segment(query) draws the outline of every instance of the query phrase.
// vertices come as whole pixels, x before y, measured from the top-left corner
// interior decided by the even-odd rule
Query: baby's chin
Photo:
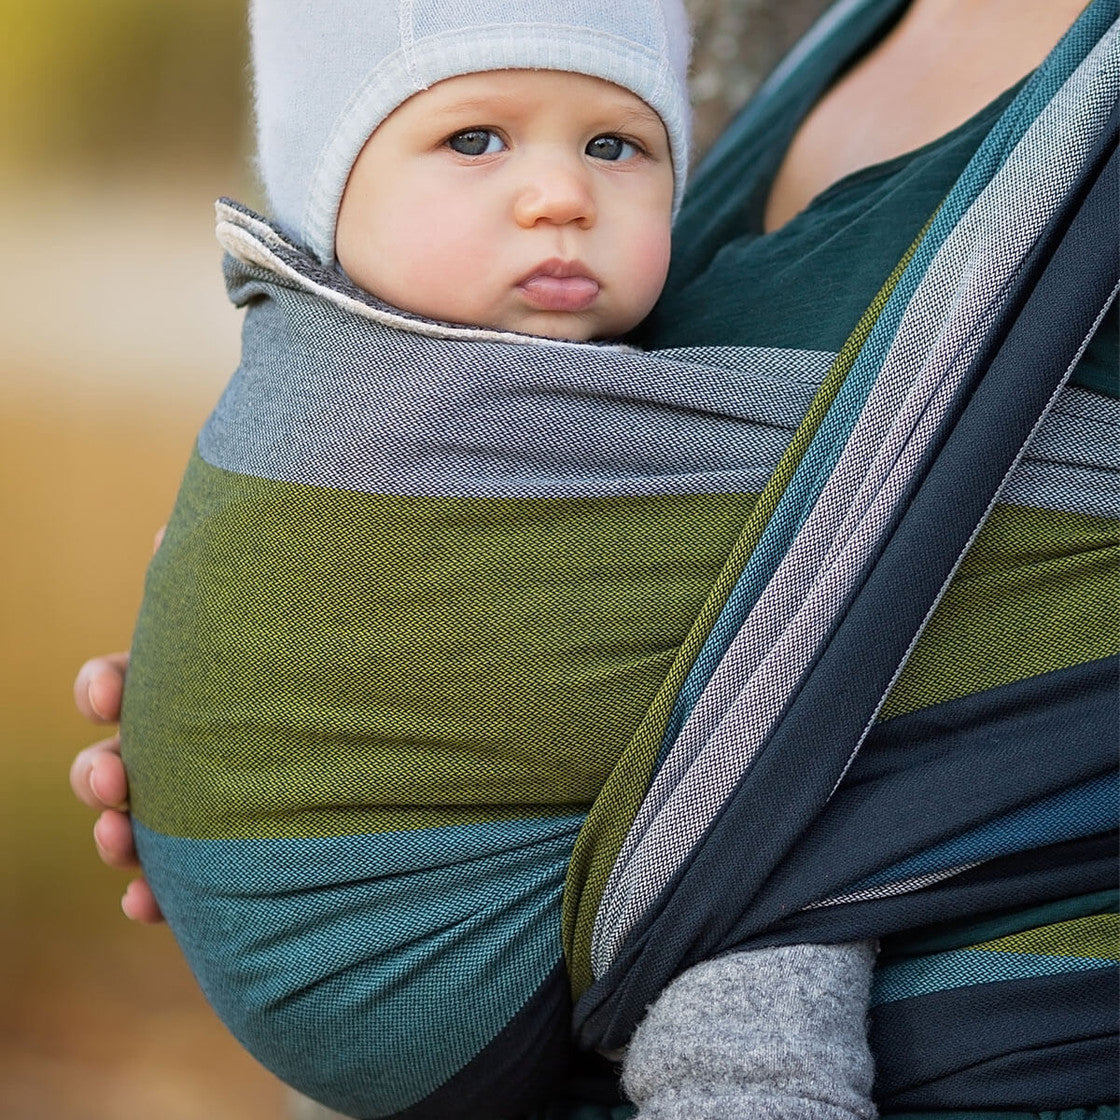
[[[606,333],[596,324],[588,322],[572,322],[564,323],[552,321],[547,321],[539,324],[510,326],[505,328],[547,339],[559,341],[587,342],[608,337]]]
[[[551,312],[536,312],[505,317],[501,315],[488,325],[495,329],[511,331],[557,341],[588,342],[610,341],[620,338],[640,322],[642,317],[597,315],[592,312],[569,313]]]
[[[622,313],[618,308],[594,307],[579,311],[547,311],[523,306],[477,309],[474,315],[462,306],[450,310],[427,301],[390,301],[390,305],[409,313],[440,322],[471,328],[518,333],[556,341],[599,342],[618,340],[642,321],[648,311],[631,308]]]

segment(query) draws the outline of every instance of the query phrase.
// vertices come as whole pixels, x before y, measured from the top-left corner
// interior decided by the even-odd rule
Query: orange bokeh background
[[[127,877],[98,865],[89,836],[94,817],[70,797],[65,776],[71,757],[99,733],[79,719],[69,700],[72,675],[86,656],[126,646],[153,532],[165,518],[194,433],[236,360],[239,315],[224,301],[210,205],[220,192],[253,196],[244,153],[247,118],[242,11],[229,0],[152,3],[148,0],[43,0],[35,5],[1,0],[5,34],[0,42],[0,237],[4,250],[0,297],[4,344],[0,370],[0,768],[5,810],[0,817],[0,1006],[0,1115],[7,1120],[275,1120],[285,1112],[285,1090],[239,1048],[205,1005],[166,930],[137,927],[122,918],[117,900]]]

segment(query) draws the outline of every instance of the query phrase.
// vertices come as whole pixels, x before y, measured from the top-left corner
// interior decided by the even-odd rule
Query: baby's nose
[[[589,175],[584,167],[572,161],[552,160],[540,160],[529,168],[517,191],[514,204],[515,217],[519,225],[528,228],[539,223],[562,224],[574,223],[586,228],[595,222],[595,203]]]

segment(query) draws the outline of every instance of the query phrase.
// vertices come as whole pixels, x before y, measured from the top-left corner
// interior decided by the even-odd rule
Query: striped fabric
[[[147,874],[202,987],[227,1024],[263,1062],[309,1094],[353,1115],[473,1115],[493,1098],[492,1076],[470,1083],[497,1055],[533,1042],[516,1017],[529,1007],[561,1041],[522,1061],[525,1091],[502,1073],[508,1100],[531,1102],[564,1064],[569,1003],[560,939],[561,894],[570,850],[587,811],[656,692],[755,500],[834,356],[818,353],[701,350],[657,355],[424,324],[362,301],[240,207],[218,206],[232,298],[247,309],[242,366],[201,434],[165,538],[151,568],[130,669],[124,728],[137,840]]]
[[[511,1117],[528,1111],[563,1086],[572,1016],[583,1048],[619,1048],[660,988],[695,961],[741,946],[876,936],[1089,894],[1110,885],[1114,764],[1119,404],[1064,384],[1117,285],[1115,255],[1099,232],[1115,221],[1115,108],[1120,87],[1120,3],[1096,0],[1014,101],[839,354],[728,348],[639,353],[622,346],[564,343],[428,322],[386,308],[317,265],[252,213],[225,201],[217,208],[231,299],[247,308],[242,364],[197,442],[165,540],[151,566],[131,661],[122,731],[139,851],[160,903],[207,996],[236,1035],[270,1069],[333,1108],[358,1117]],[[1084,982],[1111,968],[1104,918],[1083,913],[1034,935],[1026,927],[880,971],[882,1100],[908,1109],[973,1107],[967,1054],[930,1075],[902,1053],[886,1010],[1012,984]],[[994,1107],[1019,1107],[1038,1087],[1009,1060]],[[1076,1107],[1059,1086],[1039,1107]]]
[[[922,995],[980,984],[1040,976],[1114,969],[1120,959],[1120,915],[1104,912],[982,942],[962,949],[926,955],[912,961],[887,965],[879,970],[872,998],[873,1006]]]
[[[909,1109],[930,1109],[928,1085],[938,1086],[940,1108],[948,1111],[988,1109],[1039,1114],[1079,1098],[1085,1120],[1109,1120],[1116,1115],[1116,1062],[1117,954],[1120,944],[1115,887],[988,919],[943,924],[938,931],[906,934],[886,939],[872,994],[871,1039],[879,1060],[879,1095],[887,1112],[914,1115]]]

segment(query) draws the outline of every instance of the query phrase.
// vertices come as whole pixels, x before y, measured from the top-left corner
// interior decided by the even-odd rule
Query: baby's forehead
[[[604,113],[638,124],[664,127],[661,118],[649,104],[631,90],[601,78],[572,71],[537,69],[506,69],[473,72],[446,78],[414,94],[397,108],[421,108],[427,112],[453,114],[487,110],[523,114],[561,103],[569,116]]]

